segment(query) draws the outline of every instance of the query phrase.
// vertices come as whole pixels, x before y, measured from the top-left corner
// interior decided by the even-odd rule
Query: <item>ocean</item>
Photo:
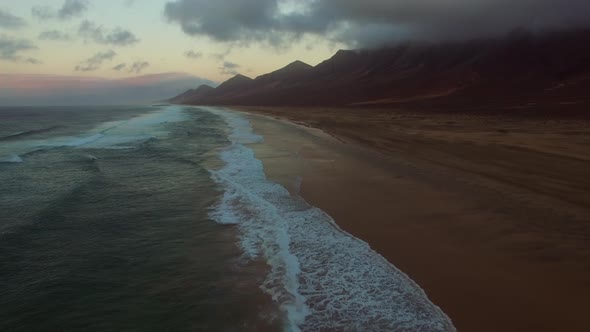
[[[414,331],[455,331],[450,319],[430,301],[420,287],[362,241],[341,230],[329,215],[266,178],[263,165],[250,147],[254,144],[264,144],[264,138],[255,133],[247,116],[224,108],[161,105],[157,106],[0,108],[0,331]]]

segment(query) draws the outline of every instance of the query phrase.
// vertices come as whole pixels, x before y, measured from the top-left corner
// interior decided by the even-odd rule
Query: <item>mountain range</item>
[[[590,30],[575,30],[537,34],[524,30],[517,30],[504,37],[452,42],[407,42],[396,46],[362,50],[339,50],[335,55],[314,67],[297,60],[282,69],[252,79],[242,75],[236,75],[215,88],[204,85],[172,98],[170,102],[197,105],[321,106],[376,106],[381,107],[394,105],[421,106],[465,106],[502,104],[511,107],[524,107],[538,103],[568,105],[590,101]]]

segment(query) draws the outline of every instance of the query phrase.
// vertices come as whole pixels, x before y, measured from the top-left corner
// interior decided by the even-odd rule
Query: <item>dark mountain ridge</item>
[[[204,93],[188,92],[172,99],[173,103],[186,101],[190,104],[214,105],[321,106],[342,106],[427,105],[470,105],[480,103],[509,103],[520,105],[542,101],[568,103],[589,99],[588,90],[590,86],[590,30],[574,30],[537,35],[523,31],[518,31],[502,38],[440,43],[404,43],[394,47],[366,50],[340,50],[333,57],[313,67],[298,61],[274,72],[252,79],[239,75]]]

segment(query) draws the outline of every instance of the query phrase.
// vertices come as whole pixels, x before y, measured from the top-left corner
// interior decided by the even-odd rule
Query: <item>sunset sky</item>
[[[165,14],[166,0],[104,0],[98,1],[21,0],[17,1],[1,1],[0,6],[0,73],[70,75],[115,78],[144,74],[168,72],[184,72],[215,81],[223,81],[238,72],[251,77],[280,68],[297,58],[314,65],[328,57],[340,46],[315,36],[304,37],[289,46],[257,45],[214,40],[207,36],[194,36],[184,33],[178,24],[169,20]],[[5,50],[10,48],[9,42],[16,52]],[[285,3],[285,10],[289,10],[290,4]]]
[[[278,69],[296,60],[315,65],[331,56],[339,49],[382,47],[407,40],[446,41],[502,35],[521,28],[536,31],[589,26],[590,1],[584,0],[272,0],[1,0],[0,5],[0,75],[4,75],[0,90],[0,97],[20,98],[12,87],[35,74],[70,77],[119,79],[152,74],[184,73],[192,76],[189,86],[220,83],[238,73],[253,77]],[[23,96],[31,96],[31,90],[18,92]],[[182,76],[179,90],[187,80]]]

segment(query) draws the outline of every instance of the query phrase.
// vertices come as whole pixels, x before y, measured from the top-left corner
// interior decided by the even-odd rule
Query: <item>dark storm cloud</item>
[[[573,27],[586,27],[590,25],[590,1],[586,0],[362,0],[303,0],[296,2],[300,9],[293,11],[281,10],[286,0],[254,0],[246,2],[239,0],[176,0],[167,2],[164,12],[169,21],[180,25],[186,34],[207,36],[216,41],[245,43],[252,42],[262,42],[279,45],[305,34],[321,35],[331,40],[359,46],[376,45],[402,39],[458,39],[503,34],[520,27],[533,30],[554,29]]]
[[[25,26],[26,25],[25,21],[21,18],[11,14],[11,13],[4,11],[0,9],[0,28],[11,29],[17,29]]]
[[[102,64],[106,61],[112,61],[117,54],[113,50],[109,50],[104,52],[99,52],[90,58],[84,61],[75,67],[75,70],[84,72],[96,70],[100,68]]]
[[[202,57],[204,55],[200,52],[196,52],[192,50],[188,50],[190,51],[185,52],[185,56],[188,58],[193,59],[198,59]]]
[[[61,41],[68,41],[72,39],[70,35],[66,33],[56,30],[46,30],[48,31],[44,31],[39,34],[38,39],[42,40]]]
[[[132,73],[139,74],[150,65],[149,62],[143,61],[136,61],[130,65],[129,72]]]
[[[217,41],[230,42],[238,41],[243,42],[269,40],[276,38],[271,30],[275,28],[278,20],[274,17],[278,9],[277,0],[257,0],[253,1],[223,0],[212,1],[208,0],[181,0],[166,3],[164,13],[166,18],[171,22],[178,23],[184,32],[190,35],[205,35]]]
[[[322,0],[315,3],[310,7],[316,18],[328,17],[330,21],[349,26],[341,28],[334,36],[342,41],[352,41],[358,44],[378,44],[389,39],[411,38],[428,39],[459,39],[504,34],[517,28],[525,28],[533,30],[554,29],[569,27],[579,27],[588,25],[590,17],[590,1],[584,0],[423,0],[419,1],[407,0],[388,1],[384,0],[365,0],[361,2],[352,0]]]
[[[238,68],[240,68],[240,65],[227,61],[222,62],[222,66],[218,68],[220,73],[226,75],[237,75],[238,73]]]
[[[67,20],[73,18],[81,16],[88,8],[89,4],[87,0],[66,0],[63,4],[60,9],[56,10],[48,6],[36,6],[32,8],[32,15],[42,20],[53,19]]]
[[[130,31],[119,27],[109,30],[90,21],[86,20],[80,24],[78,31],[79,35],[83,38],[101,44],[119,46],[126,46],[138,43],[139,39]]]
[[[33,58],[24,56],[20,53],[37,49],[36,45],[29,41],[24,39],[14,39],[10,37],[4,35],[0,35],[0,60],[12,61],[17,62],[24,62],[32,64],[39,64],[42,62],[40,60]]]

